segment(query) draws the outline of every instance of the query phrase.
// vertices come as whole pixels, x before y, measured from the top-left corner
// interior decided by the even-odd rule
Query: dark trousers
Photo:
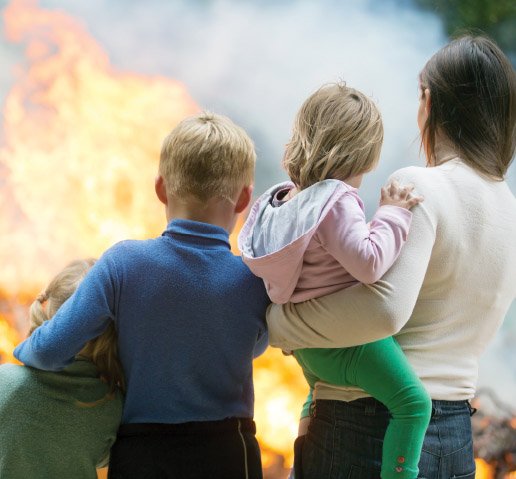
[[[188,423],[175,425],[157,424],[138,424],[122,425],[116,441],[111,450],[108,479],[262,479],[261,459],[259,447],[255,435],[255,425],[251,419],[228,419],[221,421]]]
[[[380,479],[383,437],[389,421],[389,412],[381,403],[371,397],[350,402],[323,400],[316,401],[311,418],[308,434],[297,440],[295,446],[295,479]],[[423,445],[419,468],[418,479],[474,479],[475,473],[470,415],[471,409],[467,401],[432,401],[432,415]]]

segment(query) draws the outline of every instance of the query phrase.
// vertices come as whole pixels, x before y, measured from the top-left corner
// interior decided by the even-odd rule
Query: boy
[[[264,351],[267,341],[264,318],[268,300],[262,282],[251,274],[240,258],[231,254],[228,238],[238,216],[247,206],[251,198],[255,156],[253,144],[245,132],[225,117],[205,113],[183,120],[163,142],[155,191],[165,208],[168,225],[161,237],[142,241],[124,241],[110,248],[94,266],[77,291],[52,319],[37,330],[15,350],[15,356],[26,364],[40,369],[59,370],[67,365],[88,340],[99,335],[113,321],[117,329],[120,357],[126,377],[127,391],[121,426],[111,453],[109,478],[137,479],[161,477],[201,478],[261,478],[261,465],[253,418],[252,359]]]

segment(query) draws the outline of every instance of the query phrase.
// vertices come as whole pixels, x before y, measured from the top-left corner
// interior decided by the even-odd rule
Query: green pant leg
[[[382,463],[382,479],[416,479],[418,472],[418,464],[424,437],[431,413],[431,401],[421,382],[412,369],[400,347],[392,337],[383,340],[352,348],[334,349],[305,349],[296,351],[295,355],[302,367],[308,369],[311,377],[316,376],[321,380],[336,385],[360,387],[384,404],[390,411],[392,418],[387,429],[384,441]]]

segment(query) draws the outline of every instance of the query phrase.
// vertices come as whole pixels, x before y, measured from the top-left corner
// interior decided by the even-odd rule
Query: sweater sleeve
[[[15,349],[14,356],[24,364],[43,370],[58,371],[70,364],[88,341],[98,336],[103,332],[114,317],[116,288],[117,280],[113,262],[108,251],[102,258],[97,261],[81,283],[76,291],[59,309],[52,319],[46,321]]]
[[[410,318],[423,282],[435,240],[436,226],[428,207],[429,202],[425,201],[413,208],[411,233],[396,262],[382,279],[372,285],[358,284],[323,297],[296,304],[272,305],[268,308],[267,318],[269,329],[269,338],[271,346],[289,350],[311,347],[330,348],[355,346],[384,338],[397,333]],[[401,178],[402,183],[412,182],[417,186],[417,182]]]
[[[268,337],[268,333],[266,329],[264,329],[260,334],[258,337],[253,353],[253,358],[256,358],[265,352],[269,344]]]
[[[368,227],[361,199],[353,192],[348,192],[339,199],[319,226],[317,233],[317,238],[325,249],[358,281],[369,284],[378,281],[392,265],[398,256],[402,247],[406,240],[412,216],[410,210],[390,205],[380,206]]]

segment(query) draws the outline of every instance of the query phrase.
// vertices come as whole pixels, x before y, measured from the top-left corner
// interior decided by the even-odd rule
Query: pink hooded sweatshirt
[[[269,189],[254,204],[238,238],[238,245],[244,261],[255,275],[263,278],[270,298],[274,303],[299,302],[325,295],[350,286],[358,282],[373,283],[380,279],[396,260],[407,237],[412,215],[408,209],[390,205],[380,206],[369,225],[366,221],[363,204],[356,189],[339,180],[323,180],[301,191],[288,201],[280,200],[295,185],[290,182],[282,183]]]

